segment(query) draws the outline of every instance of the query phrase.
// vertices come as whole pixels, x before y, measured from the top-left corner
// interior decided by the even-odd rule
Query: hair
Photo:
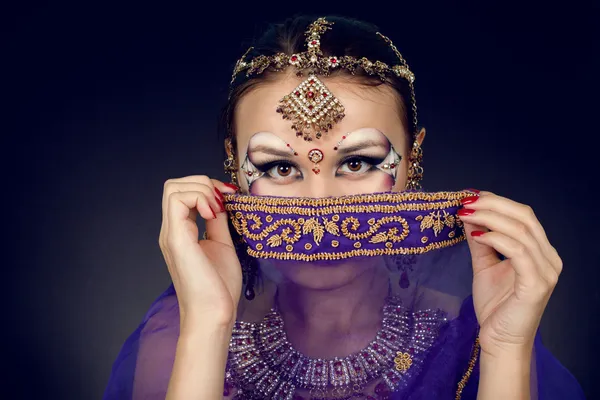
[[[330,16],[325,19],[334,23],[332,29],[323,34],[320,48],[325,56],[352,56],[356,58],[365,57],[373,61],[380,61],[390,65],[400,64],[398,57],[391,48],[389,44],[376,34],[378,27],[372,24],[352,18],[336,16]],[[288,19],[281,23],[273,24],[252,44],[253,50],[248,54],[246,60],[260,55],[269,56],[279,53],[292,54],[305,51],[306,38],[305,33],[308,27],[318,18],[304,15]],[[245,73],[239,73],[231,85],[229,98],[223,110],[218,130],[227,138],[231,138],[234,150],[236,148],[235,111],[238,103],[242,96],[262,83],[275,79],[277,74],[268,69],[261,74],[253,75],[248,78]],[[389,75],[384,83],[378,76],[368,75],[361,68],[354,73],[356,82],[363,85],[375,87],[384,84],[390,85],[398,95],[398,110],[409,139],[414,139],[417,129],[413,122],[414,114],[409,83],[404,79]],[[330,75],[351,74],[347,70],[339,68]]]

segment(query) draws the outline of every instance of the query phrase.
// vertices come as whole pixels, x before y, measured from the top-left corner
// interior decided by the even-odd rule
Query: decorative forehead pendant
[[[320,173],[320,169],[318,163],[323,160],[324,156],[323,152],[321,150],[317,149],[313,149],[309,151],[308,156],[309,160],[314,164],[314,166],[312,170],[315,174],[319,174]]]
[[[282,114],[283,119],[288,119],[292,121],[292,127],[296,132],[297,137],[303,136],[304,140],[311,141],[314,137],[318,139],[344,117],[345,110],[343,106],[339,101],[319,79],[314,75],[310,75],[300,85],[289,94],[285,96],[280,100],[277,112]]]

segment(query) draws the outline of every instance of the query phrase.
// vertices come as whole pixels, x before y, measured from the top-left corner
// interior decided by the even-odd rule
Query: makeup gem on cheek
[[[309,160],[314,163],[314,168],[313,166],[312,170],[315,174],[319,174],[320,173],[320,169],[318,163],[322,161],[324,157],[324,155],[322,151],[318,149],[313,149],[309,151],[308,156]]]

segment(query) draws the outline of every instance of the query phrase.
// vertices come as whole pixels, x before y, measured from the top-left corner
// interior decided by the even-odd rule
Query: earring
[[[406,186],[406,190],[421,190],[422,188],[420,182],[423,177],[423,169],[421,165],[423,155],[422,154],[422,149],[418,141],[415,140],[412,148],[409,160],[408,176],[408,180]]]
[[[251,302],[255,297],[255,286],[258,274],[258,262],[255,258],[248,255],[247,252],[247,245],[243,240],[235,239],[234,244],[235,250],[241,265],[242,273],[242,281],[244,288],[244,297]]]
[[[225,139],[225,144],[227,151],[228,158],[224,162],[224,167],[225,173],[229,173],[231,178],[231,183],[238,186],[237,175],[237,161],[235,155],[235,151],[234,151],[232,142],[230,138]]]

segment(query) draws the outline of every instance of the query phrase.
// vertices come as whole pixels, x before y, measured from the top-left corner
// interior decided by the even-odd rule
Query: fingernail
[[[486,232],[476,230],[471,232],[471,236],[476,237],[483,235]]]
[[[236,191],[239,191],[239,187],[233,184],[229,183],[224,183],[224,185]]]
[[[224,212],[225,211],[224,206],[221,200],[217,197],[215,197],[215,199],[218,204],[220,208],[220,212]]]
[[[470,197],[466,197],[460,200],[463,205],[473,203],[479,199],[479,196],[468,196]]]
[[[462,208],[458,210],[457,214],[460,216],[466,216],[471,215],[476,211],[472,209],[466,209]]]
[[[473,192],[474,192],[478,194],[480,193],[480,190],[474,189],[475,188],[470,188],[466,190]]]
[[[213,207],[208,207],[210,208],[213,215],[213,219],[216,219],[217,218],[215,213],[213,209],[211,208]]]
[[[224,197],[220,190],[217,188],[215,188],[215,191],[217,195],[221,201],[224,201]]]

